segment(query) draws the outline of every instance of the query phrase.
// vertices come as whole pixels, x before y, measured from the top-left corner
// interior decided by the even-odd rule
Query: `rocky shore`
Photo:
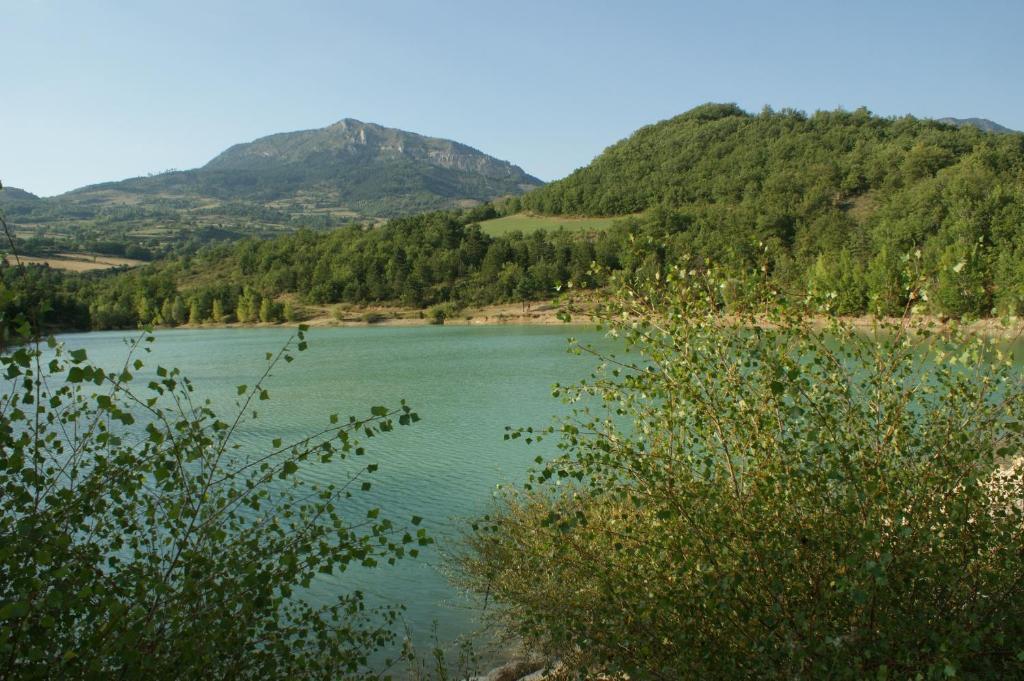
[[[516,659],[492,670],[485,675],[472,677],[467,681],[555,681],[561,668],[558,664],[550,665],[544,661],[536,659]]]

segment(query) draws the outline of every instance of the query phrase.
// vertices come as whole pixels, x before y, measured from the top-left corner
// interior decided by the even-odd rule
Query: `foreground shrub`
[[[551,428],[510,431],[509,437],[541,441],[557,438],[558,450],[519,491],[508,491],[493,514],[475,523],[462,564],[466,584],[500,605],[500,617],[512,632],[557,655],[577,671],[625,672],[633,679],[862,678],[1015,678],[1024,674],[1024,528],[1021,447],[1024,406],[1020,371],[994,341],[933,334],[911,323],[861,331],[836,323],[820,329],[799,314],[764,308],[757,314],[720,315],[721,287],[715,276],[680,273],[638,288],[626,287],[600,312],[610,332],[626,340],[627,354],[603,357],[592,379],[556,391],[575,407]]]
[[[268,355],[267,371],[253,387],[238,386],[238,413],[223,421],[193,395],[192,384],[175,370],[144,368],[139,356],[153,337],[141,337],[121,370],[110,372],[90,363],[84,351],[25,346],[0,355],[5,387],[0,397],[0,678],[254,679],[375,677],[367,668],[369,656],[393,643],[394,610],[369,611],[360,592],[347,593],[320,607],[303,598],[304,589],[319,575],[416,554],[405,546],[430,542],[421,530],[415,539],[374,510],[346,515],[346,498],[370,487],[365,478],[378,466],[353,461],[337,485],[317,486],[303,480],[303,468],[362,456],[355,435],[372,436],[418,419],[408,408],[374,407],[367,418],[325,419],[325,429],[295,443],[269,442],[263,451],[237,449],[233,437],[269,394],[264,384],[272,369],[306,346],[302,331],[280,353]],[[133,387],[133,372],[154,374],[146,389]]]
[[[432,325],[443,325],[447,320],[455,318],[461,309],[451,302],[434,305],[427,310],[427,317]]]

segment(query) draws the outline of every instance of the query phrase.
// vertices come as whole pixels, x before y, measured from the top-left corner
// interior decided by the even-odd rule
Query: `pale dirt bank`
[[[312,328],[379,326],[396,327],[429,325],[433,323],[429,311],[410,308],[376,306],[358,307],[306,306],[304,319],[292,322],[274,323],[204,323],[200,325],[187,324],[176,328],[268,328],[278,326],[294,326],[301,323]],[[516,303],[462,309],[444,320],[444,325],[561,325],[566,323],[558,318],[560,307],[554,303],[536,302],[526,306]],[[591,319],[585,316],[574,316],[573,324],[589,324]]]
[[[488,325],[511,324],[549,325],[565,323],[558,319],[559,305],[541,302],[525,306],[519,303],[515,303],[463,309],[444,320],[444,325]],[[371,323],[374,325],[401,326],[427,325],[432,323],[429,312],[425,310],[402,308],[356,308],[346,311],[342,315],[334,314],[320,314],[304,322],[311,327],[330,326],[364,326],[371,322],[366,321],[366,315],[379,314],[383,319]]]
[[[198,325],[187,324],[177,328],[268,328],[278,326],[294,326],[301,323],[313,328],[380,326],[391,327],[422,326],[434,323],[429,310],[389,306],[360,306],[348,305],[312,306],[303,306],[304,319],[292,322],[272,323],[217,323],[209,322]],[[562,307],[554,301],[528,303],[513,303],[463,308],[444,320],[444,325],[562,325],[566,323],[557,317]],[[909,323],[910,328],[927,328],[935,333],[949,332],[956,327],[971,334],[1013,340],[1024,338],[1024,319],[1015,319],[1007,323],[995,318],[982,319],[964,323],[928,315],[917,315]],[[839,318],[855,328],[869,331],[884,325],[899,326],[906,321],[899,318],[879,318],[872,316]],[[598,301],[590,298],[581,305],[577,300],[571,323],[575,325],[590,325],[596,321],[588,312],[595,308]],[[824,316],[814,317],[813,324],[824,327],[830,320]]]

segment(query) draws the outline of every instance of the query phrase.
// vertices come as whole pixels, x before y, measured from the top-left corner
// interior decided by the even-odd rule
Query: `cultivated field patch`
[[[549,231],[556,231],[560,229],[571,231],[602,231],[608,229],[617,218],[609,217],[584,217],[544,216],[521,213],[485,221],[480,223],[481,229],[492,236],[500,236],[515,231],[529,233],[542,229]]]
[[[62,253],[44,257],[28,256],[23,255],[19,257],[21,263],[28,265],[46,265],[52,268],[75,272],[80,272],[109,269],[117,267],[134,267],[145,263],[140,260],[95,254],[79,253]],[[7,255],[3,257],[8,265],[16,264],[15,256]]]

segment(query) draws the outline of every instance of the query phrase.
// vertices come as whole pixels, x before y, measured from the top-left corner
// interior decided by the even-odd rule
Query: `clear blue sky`
[[[866,107],[882,115],[983,117],[1024,130],[1024,4],[1023,0],[697,1],[389,1],[202,1],[0,0],[0,181],[49,196],[84,184],[203,164],[227,146],[275,132],[321,127],[345,116],[461,141],[516,164],[547,181],[566,175],[639,126],[675,115],[705,101],[732,101],[753,112],[767,105],[807,110]]]

